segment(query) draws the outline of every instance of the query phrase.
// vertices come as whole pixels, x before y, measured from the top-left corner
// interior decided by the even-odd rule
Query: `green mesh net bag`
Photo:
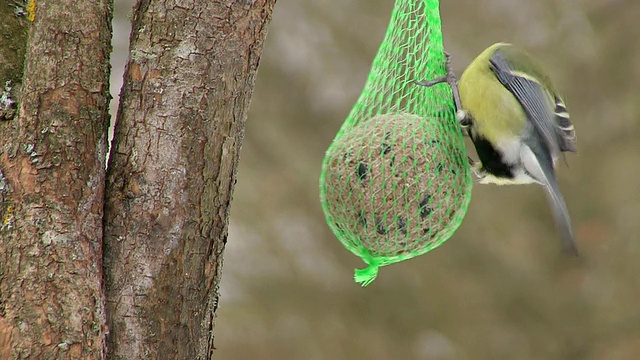
[[[344,246],[363,260],[369,266],[355,271],[355,281],[365,286],[375,279],[379,267],[415,257],[436,248],[449,238],[462,222],[469,203],[472,183],[462,131],[457,123],[451,90],[446,84],[425,87],[414,84],[417,79],[435,79],[446,74],[438,0],[396,0],[387,32],[374,61],[367,81],[360,97],[330,146],[324,159],[320,181],[320,197],[328,224]]]

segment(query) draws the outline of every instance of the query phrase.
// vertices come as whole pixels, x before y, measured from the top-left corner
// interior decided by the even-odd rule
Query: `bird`
[[[563,250],[574,255],[578,254],[568,209],[559,187],[555,172],[555,168],[565,152],[576,152],[576,133],[564,101],[557,91],[550,78],[529,53],[511,44],[498,42],[488,47],[475,58],[463,72],[458,83],[451,68],[450,55],[446,53],[447,75],[431,81],[415,82],[419,85],[428,86],[446,82],[452,88],[457,119],[473,142],[479,161],[469,160],[479,183],[503,185],[518,184],[539,184],[544,188],[556,224],[562,236]]]

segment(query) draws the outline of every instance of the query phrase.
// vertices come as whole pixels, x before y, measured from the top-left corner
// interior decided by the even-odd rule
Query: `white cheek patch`
[[[498,152],[502,155],[502,159],[504,163],[512,165],[520,164],[521,160],[520,155],[521,147],[523,146],[521,140],[517,139],[512,139],[500,141],[496,145]]]

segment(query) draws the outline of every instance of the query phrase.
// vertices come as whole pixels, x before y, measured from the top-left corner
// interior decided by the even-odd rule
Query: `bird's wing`
[[[577,248],[573,234],[568,210],[558,185],[555,175],[552,159],[540,145],[533,142],[522,144],[520,151],[520,158],[528,174],[542,184],[544,188],[556,223],[562,235],[564,251],[577,256]]]
[[[501,83],[512,93],[523,108],[527,116],[532,122],[537,132],[541,135],[553,158],[557,159],[562,151],[575,151],[575,133],[564,104],[561,99],[551,94],[539,83],[537,79],[513,68],[506,60],[499,50],[492,55],[490,62],[490,68]]]
[[[563,151],[567,151],[576,152],[576,136],[574,127],[570,120],[570,116],[563,101],[560,97],[556,95],[554,101],[555,99],[555,107],[554,112],[556,124],[557,128],[562,132],[560,137],[560,149]]]
[[[510,55],[518,57],[524,68],[515,68],[507,61],[500,50],[495,51],[490,60],[490,68],[503,86],[510,91],[521,105],[531,122],[523,137],[523,144],[520,150],[520,159],[528,174],[543,185],[556,223],[562,234],[565,252],[577,254],[577,249],[573,235],[568,210],[559,188],[554,171],[554,161],[562,151],[575,151],[575,133],[564,104],[560,98],[540,84],[536,77],[543,76],[534,63],[523,53],[513,53],[514,49],[509,47]],[[531,73],[535,76],[526,75]]]

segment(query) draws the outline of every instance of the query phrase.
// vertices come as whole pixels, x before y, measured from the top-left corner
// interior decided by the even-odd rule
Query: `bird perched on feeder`
[[[575,132],[564,102],[546,74],[530,55],[510,44],[498,43],[491,46],[478,55],[465,70],[457,84],[450,66],[450,59],[447,53],[447,76],[429,81],[415,83],[428,87],[446,81],[452,88],[459,122],[467,131],[476,149],[480,162],[471,164],[480,184],[492,183],[501,185],[538,183],[544,187],[557,225],[562,234],[565,252],[577,254],[569,213],[559,188],[554,169],[563,152],[576,152]]]

